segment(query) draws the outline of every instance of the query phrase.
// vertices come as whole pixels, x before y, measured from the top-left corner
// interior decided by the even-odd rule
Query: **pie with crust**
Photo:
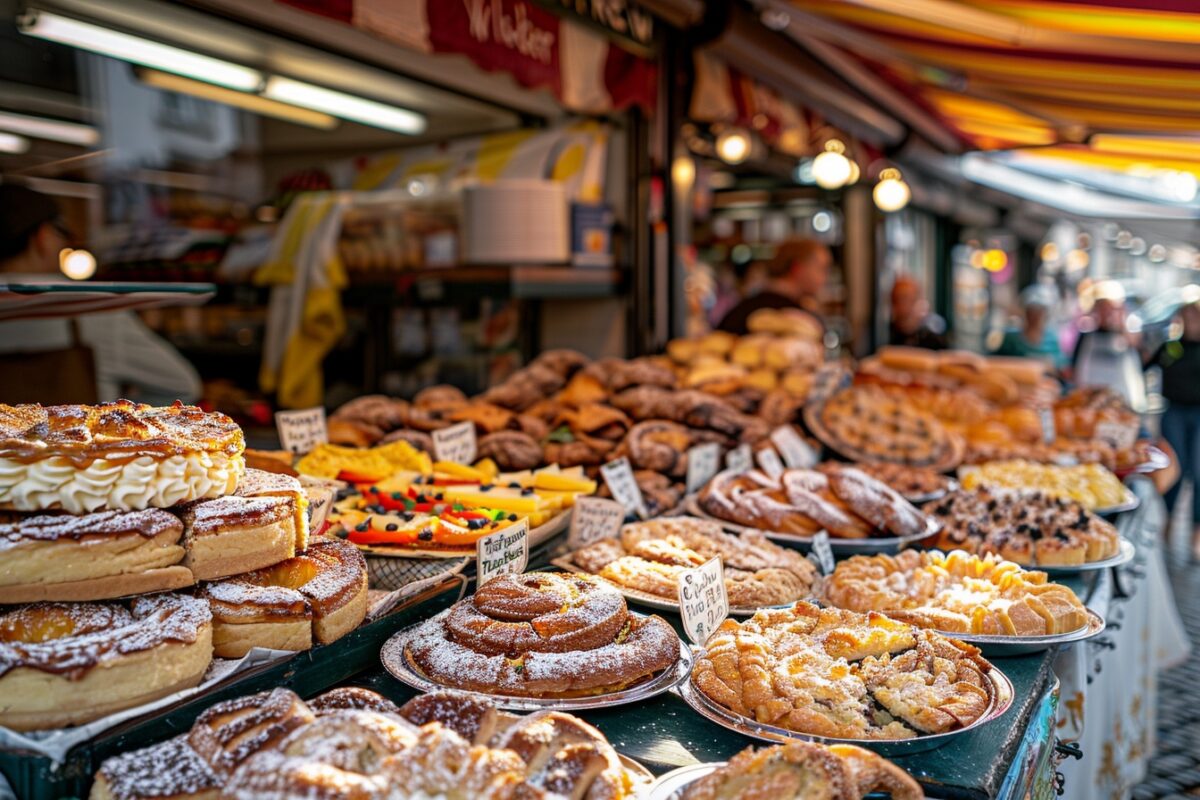
[[[954,467],[961,458],[961,447],[943,425],[931,414],[875,385],[854,385],[835,394],[817,410],[814,431],[829,446],[842,455],[855,461],[882,461],[917,466],[933,466],[943,470]]]
[[[789,608],[761,610],[747,621],[725,620],[698,655],[692,677],[694,687],[717,705],[758,722],[816,736],[859,740],[904,739],[961,729],[984,716],[992,702],[991,685],[985,674],[992,668],[972,646],[873,612],[863,614],[800,602]]]

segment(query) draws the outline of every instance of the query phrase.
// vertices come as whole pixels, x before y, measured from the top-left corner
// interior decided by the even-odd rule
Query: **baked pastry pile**
[[[1052,496],[1075,501],[1090,510],[1122,505],[1132,494],[1111,471],[1098,464],[1087,464],[1067,466],[1014,460],[985,463],[964,472],[961,485],[967,489],[982,487],[1012,490],[1036,490]]]
[[[929,519],[892,488],[850,465],[829,464],[818,470],[787,469],[777,480],[756,469],[737,475],[728,471],[720,473],[705,486],[698,496],[699,507],[710,516],[745,526],[773,532],[809,536],[821,530],[836,538],[899,537],[913,536],[929,531]]]
[[[446,692],[419,696],[398,708],[382,696],[364,689],[336,689],[306,703],[288,689],[278,689],[217,704],[202,714],[188,734],[106,760],[97,773],[89,800],[213,799],[338,797],[359,800],[414,800],[437,797],[449,800],[551,800],[555,798],[600,798],[620,800],[634,796],[635,782],[601,732],[576,717],[550,710],[519,718],[500,713],[487,701]]]
[[[725,765],[685,787],[680,794],[680,800],[759,800],[763,798],[794,800],[801,798],[827,798],[831,800],[861,800],[865,795],[877,792],[885,793],[894,800],[922,800],[925,796],[919,784],[901,768],[871,751],[852,745],[826,745],[794,740],[786,744],[756,749],[747,748],[736,755]]]
[[[896,555],[855,556],[840,562],[824,583],[824,599],[833,606],[859,612],[878,611],[893,619],[949,633],[1012,636],[1044,636],[1072,632],[1086,625],[1089,619],[1084,605],[1069,587],[1049,582],[1045,573],[1025,570],[992,554],[981,557],[958,550],[950,552],[905,550]]]
[[[477,593],[416,627],[406,642],[404,656],[425,678],[447,687],[494,694],[537,697],[569,697],[612,693],[636,684],[672,666],[679,659],[679,639],[669,623],[657,616],[639,617],[629,613],[624,598],[605,582],[581,575],[531,573],[497,577],[478,589]]]
[[[694,686],[712,701],[736,714],[770,725],[817,736],[853,739],[903,739],[955,730],[973,723],[986,713],[991,703],[991,686],[986,674],[990,667],[976,648],[873,612],[865,614],[835,609],[824,609],[801,601],[789,609],[761,610],[745,622],[726,620],[714,633],[697,659],[692,675]]]
[[[963,488],[923,505],[923,510],[940,523],[941,529],[935,545],[942,550],[962,549],[970,552],[993,553],[1008,561],[1024,566],[1053,566],[1076,565],[1110,558],[1120,553],[1120,536],[1115,526],[1092,513],[1079,503],[1051,496],[1039,491],[1012,491],[983,488],[972,490]]]
[[[750,531],[737,535],[724,532],[717,523],[689,517],[658,518],[624,526],[618,538],[600,540],[570,555],[573,564],[618,586],[651,594],[675,601],[678,596],[678,577],[682,571],[700,566],[716,556],[722,560],[728,601],[732,608],[749,609],[789,603],[812,595],[817,577],[815,566],[797,551],[773,544],[761,533]]]
[[[810,415],[815,434],[827,445],[845,457],[858,461],[883,461],[915,466],[930,466],[941,470],[953,468],[961,461],[962,445],[933,415],[876,385],[853,385],[833,395]]]
[[[926,498],[947,491],[954,483],[948,476],[933,469],[905,465],[887,462],[863,462],[854,464],[854,468],[886,484],[911,502],[918,498]],[[827,464],[822,464],[817,468],[824,470]],[[840,465],[833,464],[834,469]]]

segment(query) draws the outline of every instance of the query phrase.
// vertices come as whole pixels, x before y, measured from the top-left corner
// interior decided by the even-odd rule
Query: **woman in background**
[[[1067,364],[1059,346],[1058,333],[1051,323],[1052,311],[1055,304],[1054,290],[1047,286],[1035,284],[1026,288],[1021,294],[1024,322],[1022,329],[1012,328],[1006,330],[1002,343],[996,351],[997,355],[1035,358],[1047,362],[1056,370]]]
[[[1162,368],[1162,393],[1169,403],[1162,421],[1163,435],[1174,450],[1180,466],[1180,478],[1164,496],[1169,512],[1173,513],[1179,498],[1183,482],[1189,479],[1193,485],[1191,542],[1193,559],[1200,562],[1200,499],[1197,495],[1197,478],[1200,471],[1200,302],[1194,302],[1182,307],[1180,311],[1183,327],[1181,339],[1164,344],[1150,362]]]

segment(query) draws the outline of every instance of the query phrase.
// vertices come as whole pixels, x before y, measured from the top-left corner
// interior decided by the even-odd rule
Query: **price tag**
[[[811,554],[815,556],[817,565],[823,575],[830,575],[835,570],[835,559],[831,548],[829,535],[827,531],[820,531],[813,536],[811,543]]]
[[[759,465],[768,476],[774,480],[778,480],[782,475],[785,469],[783,464],[777,452],[772,447],[766,447],[759,450],[755,453],[755,457]]]
[[[475,426],[474,422],[466,421],[442,429],[433,431],[432,435],[436,459],[442,461],[456,462],[462,464],[470,464],[474,462],[477,452],[477,444]]]
[[[1046,407],[1039,410],[1039,418],[1042,431],[1042,436],[1044,444],[1052,444],[1056,439],[1056,426],[1054,412],[1053,408]]]
[[[300,475],[299,479],[308,500],[309,530],[315,534],[321,531],[339,490],[345,486],[344,482]]]
[[[640,489],[633,474],[628,458],[622,457],[601,466],[601,474],[615,500],[630,512],[635,513],[638,517],[643,519],[649,515]]]
[[[732,471],[736,474],[744,473],[753,467],[754,461],[752,449],[749,444],[742,444],[727,453],[725,460],[726,468]]]
[[[482,586],[499,575],[523,572],[528,562],[528,519],[526,518],[492,534],[480,538],[477,542],[477,587]]]
[[[714,557],[701,566],[680,572],[677,585],[682,621],[687,636],[696,644],[702,645],[718,626],[729,616],[729,605],[720,557]]]
[[[770,435],[770,439],[782,456],[783,460],[789,468],[802,469],[807,469],[816,465],[819,461],[817,454],[809,444],[803,439],[791,425],[783,425],[773,431]]]
[[[1137,427],[1108,421],[1098,423],[1095,427],[1094,437],[1110,442],[1117,449],[1123,449],[1131,447],[1137,439]]]
[[[625,507],[619,502],[605,498],[590,496],[576,497],[573,507],[567,542],[569,549],[576,550],[603,539],[615,537],[618,533],[627,513]]]
[[[307,453],[317,445],[328,442],[325,412],[323,407],[316,407],[305,409],[276,412],[274,416],[278,434],[282,447],[290,452],[298,454]]]
[[[687,451],[686,493],[692,494],[700,490],[718,471],[720,464],[720,446],[715,442],[694,446]]]

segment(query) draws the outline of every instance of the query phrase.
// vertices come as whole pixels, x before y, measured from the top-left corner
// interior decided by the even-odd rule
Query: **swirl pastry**
[[[879,611],[894,619],[945,632],[1019,636],[1044,636],[1074,631],[1087,624],[1087,609],[1067,586],[1048,582],[1044,572],[1027,572],[1016,565],[991,555],[982,558],[959,550],[946,554],[936,551],[905,550],[897,555],[856,556],[841,562],[824,584],[825,598],[832,605],[860,612]]]
[[[491,458],[502,471],[518,471],[532,469],[541,465],[543,460],[543,449],[530,435],[517,431],[501,431],[483,436],[478,440],[477,458]]]
[[[219,497],[233,492],[244,469],[244,441],[241,429],[227,416],[180,404],[160,408],[120,401],[94,406],[0,405],[0,509],[27,511],[58,510],[79,514],[105,509],[128,510],[168,507],[202,498]]]
[[[756,800],[767,797],[788,800],[859,800],[873,792],[885,792],[894,800],[923,800],[924,794],[918,783],[899,767],[871,751],[851,745],[828,746],[804,741],[794,741],[786,744],[757,749],[747,748],[733,757],[728,763],[684,788],[679,800]]]
[[[677,478],[683,477],[687,470],[687,451],[691,443],[691,435],[688,429],[676,423],[662,420],[650,420],[637,423],[629,431],[622,445],[618,448],[617,455],[627,454],[633,468],[649,470]]]
[[[605,584],[580,576],[533,573],[495,578],[474,595],[417,627],[408,641],[405,655],[424,676],[447,687],[518,696],[565,697],[609,693],[632,685],[670,667],[678,659],[679,639],[669,624],[657,616],[635,617],[629,613],[623,597]]]
[[[213,643],[216,656],[239,659],[254,647],[289,650],[307,650],[316,642],[326,644],[335,641],[356,628],[364,619],[367,608],[367,570],[365,560],[356,547],[339,539],[322,538],[315,541],[305,553],[272,566],[206,585],[201,594],[211,605],[214,623]]]
[[[656,519],[624,526],[619,538],[602,540],[571,554],[574,565],[620,586],[676,600],[678,577],[683,570],[696,567],[717,556],[723,561],[728,602],[733,608],[750,609],[792,602],[811,595],[817,576],[814,566],[798,552],[775,545],[759,532],[747,532],[740,535],[727,534],[717,523],[686,517]]]
[[[378,429],[383,433],[404,427],[409,406],[405,401],[377,394],[358,397],[342,405],[330,416],[330,420],[341,420],[364,423]]]
[[[737,714],[771,725],[818,736],[853,739],[903,739],[962,728],[980,718],[991,704],[991,687],[985,675],[990,666],[973,647],[880,615],[821,608],[801,601],[789,609],[761,610],[745,622],[726,620],[709,639],[691,675],[695,687],[713,701]]]
[[[134,707],[198,684],[212,659],[212,621],[206,602],[178,594],[163,594],[135,599],[131,604],[40,603],[12,608],[0,614],[0,724],[18,730],[37,730],[85,723],[117,711]]]

